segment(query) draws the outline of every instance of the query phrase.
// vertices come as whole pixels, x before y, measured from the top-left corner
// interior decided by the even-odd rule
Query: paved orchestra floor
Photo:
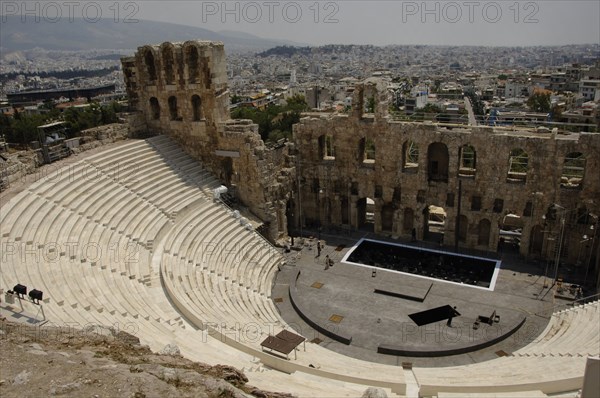
[[[365,267],[342,262],[349,250],[360,240],[360,236],[347,237],[321,235],[325,246],[317,258],[316,239],[306,240],[302,250],[288,253],[288,263],[277,276],[273,296],[284,319],[310,340],[316,337],[323,341],[319,344],[341,353],[370,361],[391,364],[411,362],[419,366],[446,366],[471,363],[496,358],[504,352],[509,353],[531,342],[546,326],[554,300],[543,287],[544,277],[531,270],[518,270],[516,264],[504,263],[498,273],[494,291],[455,284],[387,270]],[[324,336],[306,324],[293,309],[290,302],[289,286],[294,284],[293,278],[299,269],[301,273],[295,285],[297,289],[298,306],[310,319],[327,328],[353,338],[350,346]],[[445,320],[422,326],[416,325],[408,315],[445,305],[455,306],[460,315],[453,319],[451,327],[448,327]],[[416,355],[398,356],[377,353],[380,344],[414,351]],[[440,352],[457,349],[472,350],[466,353],[430,358],[419,357],[419,351]],[[500,321],[490,325],[481,322],[474,330],[473,325],[479,316],[490,317],[496,311]],[[418,297],[414,299],[375,293],[375,288]],[[503,340],[483,349],[476,346],[504,336]],[[333,267],[325,269],[326,255],[335,261]]]

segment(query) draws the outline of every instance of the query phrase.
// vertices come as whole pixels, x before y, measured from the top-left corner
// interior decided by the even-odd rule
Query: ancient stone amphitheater
[[[134,334],[153,349],[159,350],[167,344],[177,344],[185,357],[211,364],[229,364],[242,369],[253,384],[267,390],[290,392],[299,396],[360,396],[368,386],[381,387],[390,396],[483,396],[504,392],[508,394],[488,396],[538,396],[579,390],[582,386],[587,357],[598,354],[600,311],[598,301],[555,313],[546,329],[533,343],[507,356],[474,365],[442,368],[413,368],[409,378],[401,367],[381,365],[346,357],[311,343],[293,360],[286,360],[261,351],[260,342],[267,336],[287,328],[270,297],[271,283],[284,258],[255,232],[244,227],[232,211],[212,199],[212,190],[221,184],[202,165],[184,152],[177,143],[163,135],[145,140],[128,141],[114,148],[83,159],[31,184],[2,208],[2,287],[11,287],[19,283],[44,292],[43,312],[52,325],[88,328],[98,325],[110,325]],[[136,169],[140,163],[144,165],[143,174]]]
[[[583,387],[587,361],[592,372],[598,372],[600,307],[597,301],[553,313],[548,326],[537,339],[522,349],[493,360],[464,366],[406,369],[354,359],[309,342],[290,360],[262,351],[260,343],[268,336],[290,328],[280,315],[270,295],[278,268],[288,266],[278,250],[240,219],[238,214],[213,198],[213,191],[223,183],[215,176],[222,165],[213,158],[201,162],[187,153],[204,152],[199,143],[193,149],[181,146],[180,126],[173,126],[172,134],[164,130],[179,121],[164,120],[142,112],[144,128],[161,134],[151,138],[127,140],[107,150],[80,159],[27,186],[1,208],[2,256],[0,282],[3,294],[18,283],[44,292],[41,310],[51,325],[94,329],[95,325],[108,325],[138,336],[143,343],[158,351],[168,344],[176,344],[186,358],[211,364],[228,364],[245,371],[250,383],[264,390],[288,392],[298,396],[330,397],[361,396],[369,386],[380,388],[390,397],[515,397],[576,396]],[[204,136],[210,130],[220,137],[218,148],[244,156],[244,147],[253,143],[246,123],[228,122],[220,127],[209,121],[210,108],[202,108],[206,117],[191,127],[197,139],[213,146]],[[251,182],[239,187],[241,196],[252,196]],[[214,105],[220,89],[210,86],[214,96],[204,102]],[[138,73],[131,60],[129,73]],[[262,208],[267,214],[273,208]]]

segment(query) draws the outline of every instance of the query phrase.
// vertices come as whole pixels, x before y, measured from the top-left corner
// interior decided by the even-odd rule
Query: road
[[[470,126],[477,126],[477,122],[473,111],[472,105],[469,98],[465,96],[464,98],[465,106],[466,110],[468,111],[469,125]]]

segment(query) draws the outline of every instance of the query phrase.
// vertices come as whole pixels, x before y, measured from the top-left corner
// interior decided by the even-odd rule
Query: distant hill
[[[260,57],[277,56],[284,56],[289,58],[294,55],[310,55],[312,51],[311,47],[304,47],[282,46],[278,46],[269,49],[256,55]]]
[[[254,35],[233,31],[216,32],[201,28],[162,22],[140,20],[136,23],[115,22],[111,19],[102,19],[95,23],[89,22],[81,18],[75,18],[71,23],[66,17],[55,23],[43,20],[38,23],[31,21],[23,23],[20,16],[3,16],[1,24],[0,47],[3,52],[8,52],[31,49],[36,47],[51,50],[121,49],[134,49],[145,44],[159,44],[166,41],[183,41],[197,39],[219,41],[225,42],[226,51],[260,51],[282,45],[299,45],[289,41],[265,39]]]

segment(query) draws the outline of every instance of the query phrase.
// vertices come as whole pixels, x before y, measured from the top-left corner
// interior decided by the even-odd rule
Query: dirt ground
[[[53,396],[101,398],[126,397],[134,398],[155,397],[263,397],[284,398],[292,395],[265,392],[247,385],[247,378],[243,373],[230,366],[211,366],[191,361],[179,356],[177,346],[168,346],[159,353],[152,353],[148,347],[141,346],[138,339],[124,332],[114,333],[109,329],[92,334],[74,330],[37,327],[4,321],[0,323],[0,396],[4,398]]]

